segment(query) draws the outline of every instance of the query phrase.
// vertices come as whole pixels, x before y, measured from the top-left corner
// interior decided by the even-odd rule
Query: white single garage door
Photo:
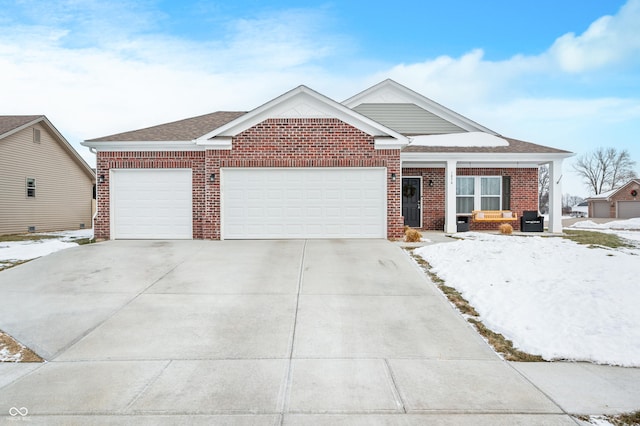
[[[192,169],[112,169],[110,179],[111,207],[111,238],[116,239],[192,239]]]
[[[640,217],[640,201],[619,201],[618,204],[618,218],[636,218]]]
[[[593,202],[593,217],[598,218],[609,218],[611,214],[610,213],[610,203],[606,201],[603,202],[599,201],[595,201],[597,202]]]
[[[226,239],[330,238],[386,238],[386,168],[224,168],[222,172],[222,237]]]

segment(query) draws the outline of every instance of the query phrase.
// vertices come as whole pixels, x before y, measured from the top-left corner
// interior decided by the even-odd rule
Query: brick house
[[[561,232],[561,196],[559,178],[563,159],[572,153],[504,137],[388,79],[340,104],[302,85],[249,112],[219,112],[82,142],[97,154],[98,210],[94,226],[96,238],[186,238],[209,239],[302,238],[401,238],[404,224],[430,230],[456,231],[457,216],[470,214],[472,210],[537,210],[537,171],[540,164],[549,164],[552,176],[550,232]],[[476,224],[471,229],[484,229],[495,224]]]
[[[610,191],[587,198],[589,217],[598,218],[636,218],[640,217],[640,179],[633,179],[620,187]]]

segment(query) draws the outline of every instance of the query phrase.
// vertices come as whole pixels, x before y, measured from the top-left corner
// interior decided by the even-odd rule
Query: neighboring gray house
[[[589,204],[589,217],[600,218],[633,218],[640,217],[640,179],[633,179],[624,185],[616,189],[590,197],[586,200]]]
[[[92,227],[93,197],[95,178],[94,171],[73,148],[44,115],[17,116],[0,116],[0,234],[12,234],[86,228]]]
[[[578,204],[577,204],[571,208],[571,216],[578,217],[588,217],[588,202],[584,201]]]

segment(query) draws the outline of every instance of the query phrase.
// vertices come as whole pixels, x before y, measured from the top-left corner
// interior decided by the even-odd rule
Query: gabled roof
[[[374,137],[376,149],[399,149],[413,157],[420,157],[422,152],[428,155],[454,153],[473,156],[498,154],[525,154],[529,157],[536,155],[544,159],[570,157],[572,152],[505,137],[389,79],[388,79],[340,103],[335,101],[303,85],[297,87],[249,112],[221,111],[141,129],[88,140],[81,144],[93,148],[118,151],[135,150],[152,150],[156,151],[175,150],[230,149],[233,137],[269,118],[336,118]],[[391,128],[389,124],[383,124],[354,109],[363,105],[387,105],[393,107],[410,105],[444,122],[451,123],[452,129],[440,129],[440,135],[404,134]],[[431,143],[415,143],[419,139],[425,142],[430,138],[446,137],[454,132],[462,138],[469,133],[482,134],[505,142],[500,146],[456,145]]]
[[[625,190],[625,188],[635,183],[635,184],[640,185],[640,179],[631,179],[630,181],[619,187],[612,190],[595,195],[587,198],[587,201],[609,200],[615,195],[621,191]]]
[[[120,141],[191,141],[198,138],[227,123],[247,113],[246,112],[234,111],[220,111],[212,113],[180,120],[137,130],[120,133],[98,138],[87,140],[87,142]]]
[[[305,86],[301,85],[268,102],[244,115],[239,117],[232,121],[225,124],[198,138],[196,144],[207,145],[215,137],[228,138],[235,136],[244,131],[269,118],[336,118],[372,136],[386,138],[386,145],[390,148],[393,144],[397,150],[408,143],[406,137],[387,127],[367,117],[360,114],[329,98]]]
[[[45,116],[41,115],[8,115],[6,116],[0,116],[0,139],[1,139],[25,128],[36,123],[41,120]]]
[[[342,102],[342,104],[352,109],[362,104],[373,103],[387,103],[396,104],[403,103],[414,104],[421,108],[467,131],[479,131],[496,135],[497,133],[477,123],[470,119],[459,114],[424,96],[390,79],[387,79],[361,92]]]
[[[95,172],[55,127],[44,115],[10,115],[8,116],[0,116],[0,140],[29,127],[39,123],[48,130],[53,137],[70,156],[91,179],[95,180]]]

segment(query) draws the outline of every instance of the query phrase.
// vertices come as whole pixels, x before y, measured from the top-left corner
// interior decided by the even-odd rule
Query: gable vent
[[[33,139],[34,143],[40,143],[41,141],[41,133],[40,129],[35,129],[34,127],[33,132]]]

